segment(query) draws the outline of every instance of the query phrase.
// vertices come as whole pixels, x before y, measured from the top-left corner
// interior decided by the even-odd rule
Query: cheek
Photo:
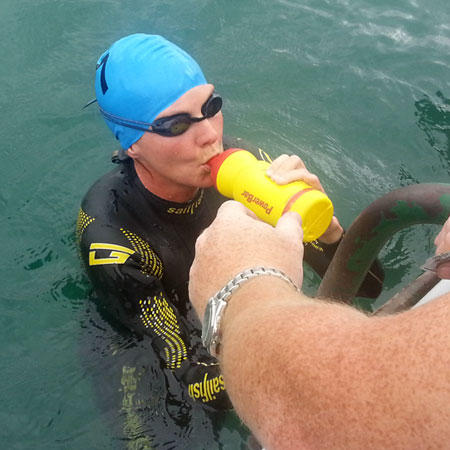
[[[199,156],[194,145],[185,145],[183,146],[177,146],[167,151],[164,155],[164,163],[170,167],[174,167],[177,166],[179,170],[182,169],[190,170],[189,167],[191,163],[195,163],[199,160]]]
[[[178,138],[163,138],[167,140],[161,142],[162,144],[159,149],[158,153],[160,161],[164,161],[164,163],[173,164],[184,159],[185,153],[186,153],[183,148],[182,142],[178,142]]]
[[[220,112],[215,116],[213,117],[213,121],[214,127],[218,133],[222,136],[223,130],[223,116],[222,112]]]

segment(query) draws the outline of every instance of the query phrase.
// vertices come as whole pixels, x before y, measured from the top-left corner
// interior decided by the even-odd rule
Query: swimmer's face
[[[167,137],[152,133],[146,133],[134,144],[128,149],[127,154],[136,162],[136,169],[141,180],[150,191],[163,198],[181,202],[190,200],[198,189],[212,186],[209,166],[205,163],[214,156],[222,152],[223,120],[220,110],[216,115],[202,121],[194,123],[182,134],[172,137]],[[194,117],[202,117],[202,107],[211,96],[214,89],[213,85],[209,84],[195,87],[191,89],[157,116],[154,120],[183,113],[187,113]]]

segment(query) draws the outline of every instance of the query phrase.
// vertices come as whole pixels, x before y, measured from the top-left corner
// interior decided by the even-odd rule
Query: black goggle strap
[[[214,116],[222,109],[222,98],[214,92],[210,98],[201,106],[203,117],[192,117],[188,114],[180,114],[155,120],[153,123],[149,123],[145,122],[128,119],[109,113],[99,106],[100,112],[104,118],[113,123],[141,131],[152,132],[161,132],[170,133],[170,130],[173,125],[182,122],[187,125],[205,120]]]
[[[113,123],[137,130],[151,132],[152,124],[144,122],[127,119],[109,113],[99,106],[100,112],[105,119]]]

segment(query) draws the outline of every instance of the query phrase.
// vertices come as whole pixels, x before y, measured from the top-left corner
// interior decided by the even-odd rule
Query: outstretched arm
[[[285,281],[263,275],[245,282],[233,295],[224,316],[221,366],[229,394],[237,412],[267,449],[316,449],[445,448],[450,437],[450,373],[450,343],[448,337],[450,314],[450,298],[442,298],[422,307],[394,316],[380,318],[368,317],[352,307],[310,299],[297,293]],[[241,205],[230,201],[222,207],[215,222],[198,240],[195,260],[191,270],[191,298],[198,312],[202,317],[207,299],[243,269],[260,265],[272,266],[283,271],[297,283],[301,282],[300,224],[293,214],[285,215],[275,229],[250,217]],[[219,258],[223,263],[221,273],[215,273],[213,261]]]

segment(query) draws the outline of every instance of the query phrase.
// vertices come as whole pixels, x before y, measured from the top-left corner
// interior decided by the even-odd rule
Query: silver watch
[[[209,300],[204,315],[202,327],[202,342],[212,356],[217,357],[220,355],[221,332],[220,328],[222,319],[226,308],[234,291],[240,287],[242,283],[257,276],[268,275],[277,277],[288,282],[298,291],[300,290],[289,277],[279,270],[274,268],[260,267],[256,267],[242,271],[237,275],[212,297]]]

